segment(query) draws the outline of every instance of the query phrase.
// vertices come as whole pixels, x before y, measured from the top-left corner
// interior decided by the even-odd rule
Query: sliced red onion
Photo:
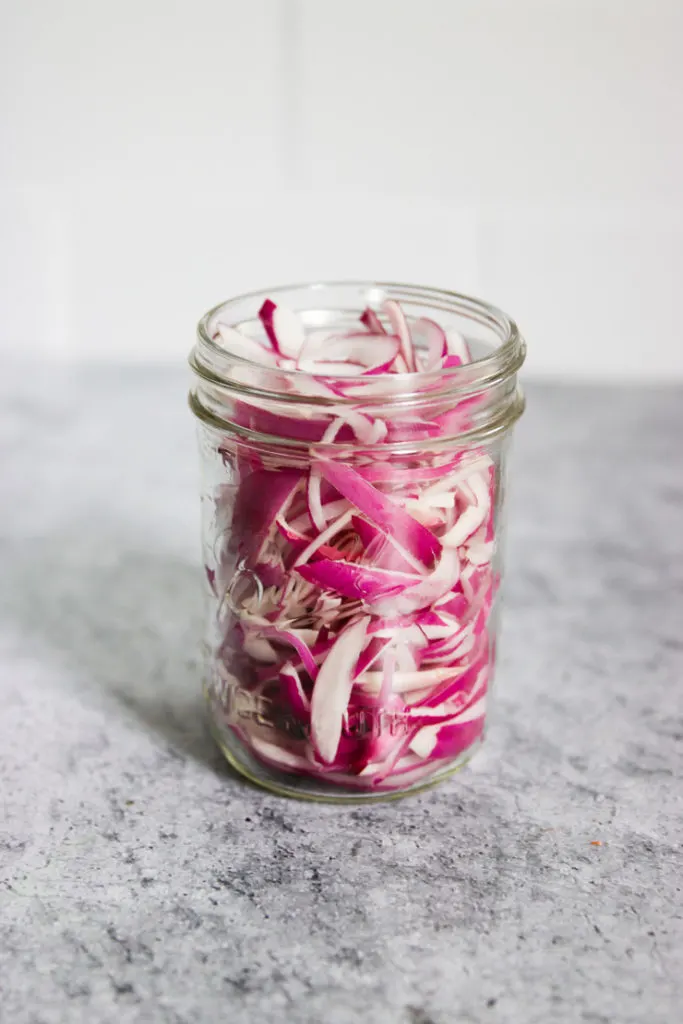
[[[361,322],[371,333],[376,334],[384,333],[384,328],[377,314],[371,308],[366,308],[359,318]]]
[[[353,675],[354,680],[377,662],[382,659],[384,654],[391,642],[391,637],[384,638],[372,638],[369,642],[359,658]]]
[[[402,507],[366,481],[350,466],[321,459],[317,465],[323,477],[337,489],[340,493],[381,530],[395,537],[398,536],[402,545],[426,567],[433,565],[441,550],[441,545],[431,532],[404,511]]]
[[[419,783],[467,751],[482,733],[493,643],[488,619],[499,575],[495,569],[495,468],[487,452],[424,447],[431,437],[438,443],[471,424],[483,397],[474,394],[456,403],[436,399],[428,415],[403,399],[412,389],[403,376],[418,371],[432,375],[424,393],[434,388],[435,373],[471,361],[465,338],[427,318],[409,320],[394,299],[381,306],[387,329],[374,309],[359,316],[365,331],[305,330],[297,314],[267,299],[259,314],[264,333],[258,340],[217,321],[212,335],[230,352],[249,364],[244,383],[259,386],[259,367],[279,376],[290,403],[267,407],[245,395],[236,405],[234,423],[243,429],[296,441],[299,447],[289,453],[274,443],[257,451],[245,446],[234,463],[234,481],[217,489],[216,527],[221,536],[214,563],[206,566],[207,579],[221,600],[217,657],[221,677],[271,704],[273,721],[230,719],[230,723],[257,758],[273,768],[361,790],[388,791]],[[338,462],[335,445],[350,445],[349,459]],[[223,598],[229,579],[246,580]],[[227,443],[220,450],[228,467],[234,462]],[[398,457],[383,442],[405,446]]]
[[[275,474],[262,470],[256,470],[243,480],[237,492],[232,519],[232,527],[233,535],[242,539],[248,560],[255,564],[263,558],[264,551],[273,534],[277,517],[282,515],[292,500],[302,478],[300,472],[284,470]]]
[[[291,310],[282,306],[278,306],[267,298],[259,311],[259,316],[273,348],[276,354],[296,360],[305,340],[305,333],[300,318]]]
[[[395,595],[409,589],[419,581],[419,577],[415,576],[342,561],[322,559],[310,564],[297,566],[297,571],[304,579],[328,590],[332,590],[344,597],[365,602],[370,606],[374,605],[387,595]],[[390,600],[389,605],[393,606]]]
[[[381,438],[381,429],[387,430],[381,420],[374,424],[359,412],[347,411],[344,416],[340,416],[333,421],[324,432],[321,439],[321,445],[332,444],[344,427],[349,426],[354,432],[357,438],[366,443],[374,443]],[[308,507],[312,522],[318,530],[326,530],[327,518],[322,508],[321,495],[321,475],[318,467],[314,464],[309,471],[308,492]]]
[[[458,552],[451,549],[444,549],[439,562],[432,573],[404,589],[396,596],[375,604],[374,608],[375,614],[386,615],[391,612],[405,615],[431,605],[446,594],[453,590],[458,581],[460,573],[460,560]]]
[[[457,357],[460,361],[457,365],[472,362],[471,354],[467,343],[463,335],[452,327],[445,332],[448,357]]]
[[[486,698],[482,699],[446,721],[438,724],[424,726],[411,742],[410,749],[423,758],[449,756],[448,749],[458,738],[459,731],[464,727],[469,726],[470,730],[474,730],[474,735],[478,736],[482,732],[486,706]]]
[[[413,343],[406,318],[398,302],[389,299],[384,302],[383,307],[392,327],[393,331],[399,338],[401,354],[408,372],[414,372],[416,368]]]
[[[351,520],[353,515],[352,510],[347,509],[342,515],[338,517],[330,524],[315,538],[310,543],[297,557],[295,563],[295,568],[302,567],[308,562],[312,555],[316,552],[345,527]]]
[[[311,700],[311,733],[316,752],[323,761],[330,762],[335,758],[341,735],[342,717],[346,709],[353,684],[353,669],[364,643],[369,619],[365,616],[359,622],[343,631],[328,654],[318,674]]]
[[[295,753],[286,746],[270,742],[248,731],[245,737],[248,743],[263,762],[274,768],[288,772],[310,773],[312,766],[308,759]]]
[[[322,356],[327,364],[333,363],[343,368],[336,376],[344,376],[349,366],[354,364],[367,373],[388,373],[400,350],[400,343],[398,338],[384,333],[378,334],[359,333],[330,338],[323,344],[317,342],[312,345],[307,342],[303,344],[298,359],[298,369],[311,373],[320,373],[319,360]]]
[[[486,516],[486,510],[473,503],[467,506],[454,525],[441,539],[441,543],[448,548],[458,548],[468,540],[482,524]]]
[[[399,693],[403,693],[413,690],[420,690],[433,687],[444,682],[454,680],[465,671],[451,666],[441,666],[432,668],[395,672],[393,678],[393,691]],[[358,677],[357,683],[371,692],[379,692],[383,679],[383,673],[374,671],[369,671]]]
[[[280,671],[279,678],[283,690],[282,695],[286,705],[298,719],[304,722],[308,721],[310,717],[310,702],[304,690],[296,668],[287,662]]]
[[[448,343],[446,335],[442,327],[432,320],[427,318],[420,318],[411,325],[410,332],[414,343],[421,343],[421,347],[425,352],[422,369],[427,372],[432,371],[441,367],[443,360],[448,357]]]
[[[264,346],[233,328],[218,322],[215,326],[214,340],[219,338],[227,352],[252,361],[265,364],[275,364],[271,354]]]
[[[406,555],[399,545],[395,543],[392,537],[385,534],[376,527],[359,516],[353,516],[351,522],[365,549],[365,559],[377,568],[411,574],[421,570],[421,565]]]
[[[264,639],[274,641],[291,646],[298,654],[306,671],[308,672],[312,679],[316,678],[318,671],[318,666],[307,644],[295,630],[282,629],[274,625],[265,627],[259,630],[260,637]]]

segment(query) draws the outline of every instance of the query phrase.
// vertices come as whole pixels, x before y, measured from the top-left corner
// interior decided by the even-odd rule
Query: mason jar
[[[231,765],[251,781],[280,794],[328,801],[371,800],[412,793],[447,777],[468,761],[484,739],[494,672],[500,593],[506,458],[511,429],[525,406],[516,380],[526,349],[513,319],[484,302],[440,289],[387,283],[345,282],[277,288],[238,297],[215,307],[201,319],[190,363],[195,375],[189,403],[198,420],[202,481],[202,537],[206,606],[204,688],[214,735]],[[339,359],[359,343],[366,369]],[[400,347],[392,372],[384,372],[382,352]],[[275,310],[288,340],[278,345]],[[323,363],[302,357],[314,347]],[[267,364],[259,357],[271,343]]]

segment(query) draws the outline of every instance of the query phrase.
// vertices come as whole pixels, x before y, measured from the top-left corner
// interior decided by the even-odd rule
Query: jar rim
[[[335,281],[319,281],[277,286],[241,294],[216,305],[203,315],[197,326],[197,342],[188,360],[194,372],[214,386],[247,393],[253,397],[283,400],[302,398],[277,389],[248,385],[230,378],[229,371],[232,366],[257,368],[266,378],[270,370],[280,381],[309,380],[320,375],[297,369],[271,368],[232,352],[225,345],[215,342],[208,327],[212,318],[245,302],[295,291],[320,291],[337,288],[355,288],[380,291],[383,298],[420,302],[433,308],[465,316],[493,330],[501,343],[491,352],[462,366],[436,370],[372,375],[374,384],[385,380],[393,385],[387,393],[364,397],[363,403],[376,404],[398,399],[395,389],[402,385],[399,398],[406,400],[418,398],[426,384],[442,381],[444,388],[430,393],[433,398],[444,393],[464,396],[484,390],[513,376],[524,362],[526,347],[515,321],[499,308],[485,301],[454,291],[404,283],[350,279]],[[352,406],[358,404],[358,397],[307,395],[304,400],[314,406]],[[326,379],[335,380],[334,375],[325,375]]]
[[[508,431],[524,410],[524,399],[515,377],[526,355],[526,346],[514,320],[492,304],[457,292],[426,286],[364,280],[342,280],[283,285],[239,295],[212,308],[199,320],[196,342],[188,361],[198,380],[188,397],[192,411],[206,425],[238,437],[246,443],[302,448],[302,439],[281,436],[241,423],[233,417],[234,403],[291,410],[283,415],[296,419],[329,412],[339,418],[362,407],[381,416],[388,403],[403,414],[423,416],[440,403],[453,407],[471,396],[481,396],[479,420],[446,436],[383,442],[383,451],[401,453],[456,443],[462,445],[484,442]],[[348,384],[349,378],[270,366],[230,352],[224,344],[214,341],[211,320],[223,312],[232,327],[256,324],[259,304],[269,297],[323,319],[330,313],[357,318],[368,305],[374,307],[391,298],[427,316],[440,310],[442,327],[445,318],[466,320],[472,325],[475,338],[482,330],[492,337],[495,347],[480,358],[457,367],[407,373],[391,373],[354,377],[354,394],[344,395],[335,383]],[[348,452],[367,447],[357,441],[325,442],[331,450]],[[330,396],[304,384],[322,381],[330,386]],[[315,293],[320,293],[322,302],[316,308]],[[366,394],[361,382],[370,385]]]

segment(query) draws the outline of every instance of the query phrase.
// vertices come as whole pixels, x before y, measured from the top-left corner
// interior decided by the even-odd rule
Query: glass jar
[[[196,376],[189,403],[198,418],[202,469],[203,549],[207,601],[204,683],[214,733],[230,764],[250,780],[283,795],[337,801],[379,799],[413,792],[447,777],[469,759],[483,739],[494,668],[499,599],[505,461],[510,430],[525,405],[515,377],[525,357],[525,345],[512,319],[481,301],[438,289],[382,283],[357,282],[295,286],[242,296],[216,307],[202,318],[190,362]],[[414,327],[416,347],[426,344],[425,323],[437,321],[449,338],[466,339],[472,361],[432,371],[347,377],[343,366],[332,376],[297,369],[293,359],[266,367],[250,358],[254,342],[238,342],[264,336],[258,313],[266,298],[297,312],[307,332],[361,330],[358,317],[368,308],[380,312],[394,299]]]

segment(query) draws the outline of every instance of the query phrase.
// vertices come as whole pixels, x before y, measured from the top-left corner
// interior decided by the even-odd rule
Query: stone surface
[[[185,404],[186,375],[178,371],[99,368],[22,372],[6,368],[0,389],[1,503],[0,763],[2,794],[0,920],[0,1018],[12,1024],[130,1024],[136,1022],[263,1024],[549,1024],[553,1022],[670,1023],[678,1019],[683,992],[682,855],[683,694],[683,391],[542,387],[530,389],[528,410],[518,430],[511,474],[507,596],[496,716],[487,748],[469,770],[432,791],[397,804],[342,808],[288,802],[246,786],[229,773],[204,729],[195,649],[201,621],[194,431]]]

